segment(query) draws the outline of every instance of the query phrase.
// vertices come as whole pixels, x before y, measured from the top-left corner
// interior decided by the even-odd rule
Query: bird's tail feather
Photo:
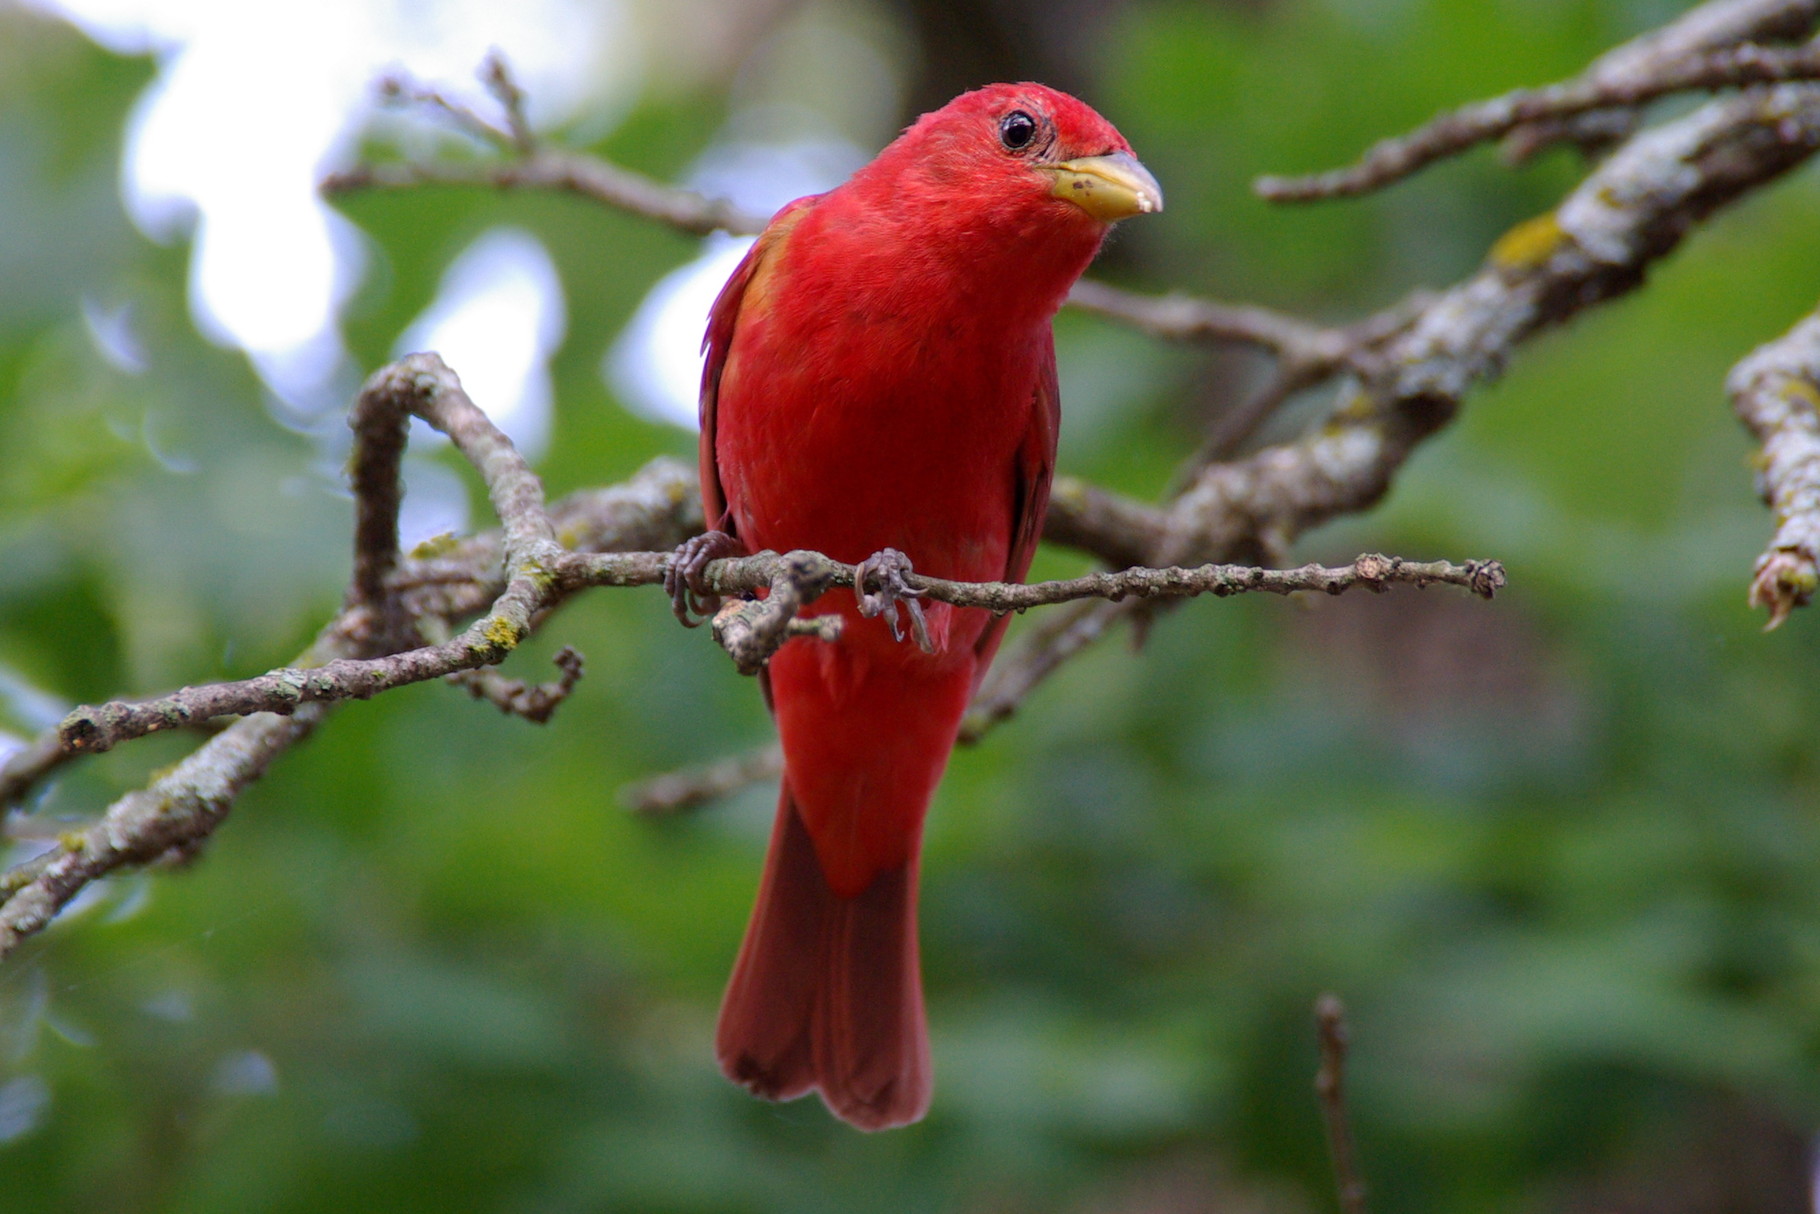
[[[916,848],[905,864],[882,872],[858,895],[844,898],[830,888],[786,781],[754,911],[722,1005],[716,1049],[726,1075],[762,1097],[784,1101],[817,1089],[833,1113],[861,1129],[877,1130],[919,1121],[930,1103],[932,1075],[919,971],[916,917]]]

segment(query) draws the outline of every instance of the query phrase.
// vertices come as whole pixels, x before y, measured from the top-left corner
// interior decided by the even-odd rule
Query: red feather
[[[1059,416],[1050,318],[1098,248],[1109,225],[1052,191],[1053,178],[1003,140],[1005,116],[1021,109],[1041,122],[1049,161],[1130,151],[1118,132],[1080,101],[1028,83],[980,89],[923,118],[842,187],[781,210],[730,279],[711,312],[702,396],[701,485],[707,517],[753,550],[810,548],[853,563],[889,546],[906,553],[921,573],[962,580],[1022,580],[1035,550],[1053,472]],[[792,641],[771,660],[767,682],[787,762],[782,794],[758,901],[721,1010],[717,1051],[727,1075],[763,1096],[783,1100],[817,1089],[834,1113],[862,1128],[879,1129],[920,1119],[932,1092],[916,937],[916,883],[922,822],[970,697],[1000,641],[1006,623],[981,610],[925,605],[933,654],[894,640],[883,620],[861,618],[851,591],[833,591],[812,608],[844,616],[840,642]]]

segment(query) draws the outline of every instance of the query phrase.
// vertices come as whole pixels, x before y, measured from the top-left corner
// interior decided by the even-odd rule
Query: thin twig
[[[1087,599],[1218,596],[1257,592],[1284,594],[1318,592],[1336,595],[1360,587],[1380,592],[1392,585],[1456,585],[1488,600],[1506,584],[1503,568],[1496,561],[1423,562],[1367,553],[1346,566],[1328,567],[1311,563],[1292,569],[1273,570],[1244,565],[1208,564],[1192,568],[1135,567],[1116,572],[1093,572],[1073,578],[1033,583],[961,582],[908,572],[903,579],[926,600],[1004,613]],[[810,551],[767,553],[710,562],[701,583],[717,594],[730,596],[789,584],[809,600],[829,587],[852,587],[855,567]],[[662,570],[652,568],[669,554],[607,554],[576,559],[569,574],[592,584],[633,585],[661,582]]]
[[[694,485],[694,470],[676,460],[659,456],[621,485],[580,491],[556,503],[548,511],[566,547],[589,552],[673,546],[701,529],[702,522]],[[435,556],[404,559],[389,579],[410,619],[435,623],[442,631],[485,610],[505,590],[502,531],[493,530],[453,543]],[[89,752],[64,749],[57,727],[43,732],[0,766],[0,791],[6,804],[16,804],[61,766]],[[364,634],[368,621],[363,612],[349,609],[332,621],[300,666],[310,668],[356,651],[338,639]],[[191,719],[189,727],[196,728],[206,721]]]
[[[642,815],[663,816],[680,813],[721,798],[755,783],[780,777],[783,769],[782,747],[773,743],[745,753],[663,774],[625,787],[619,794],[620,801],[631,811]]]
[[[77,756],[62,747],[56,731],[46,730],[19,749],[11,753],[0,767],[0,813],[22,802],[29,791],[58,768]]]
[[[1344,1214],[1366,1214],[1366,1186],[1358,1172],[1345,1091],[1345,1069],[1349,1044],[1349,1032],[1344,1006],[1335,994],[1323,994],[1317,1001],[1315,1010],[1321,1062],[1315,1081],[1334,1173],[1339,1205]]]
[[[568,698],[584,673],[584,659],[574,648],[565,646],[551,659],[559,672],[558,680],[539,684],[529,684],[521,680],[504,678],[496,669],[485,667],[458,672],[447,677],[450,682],[463,687],[476,699],[488,701],[506,715],[515,715],[537,724],[545,724],[550,720],[558,706]]]
[[[1263,177],[1254,184],[1257,194],[1273,202],[1307,201],[1364,194],[1404,179],[1428,165],[1541,120],[1560,120],[1600,109],[1632,107],[1669,95],[1689,91],[1711,91],[1820,76],[1820,42],[1793,48],[1768,48],[1746,43],[1663,66],[1648,76],[1610,80],[1583,77],[1538,89],[1518,90],[1444,114],[1413,132],[1378,142],[1350,167],[1298,178]]]
[[[1727,384],[1736,412],[1762,446],[1758,488],[1777,519],[1777,532],[1756,562],[1749,597],[1750,604],[1770,611],[1766,631],[1780,626],[1794,608],[1806,605],[1820,584],[1820,311],[1814,312],[1781,337],[1758,348],[1732,371]]]
[[[1713,0],[1693,7],[1670,23],[1645,33],[1599,56],[1581,78],[1615,86],[1652,78],[1669,65],[1749,41],[1768,42],[1798,39],[1810,30],[1820,10],[1820,0]],[[1603,152],[1633,135],[1641,124],[1641,110],[1630,107],[1587,112],[1570,118],[1541,120],[1521,126],[1505,137],[1501,151],[1506,162],[1519,165],[1551,145],[1568,141],[1590,154]]]
[[[393,688],[499,662],[528,634],[530,614],[585,586],[658,586],[672,557],[669,552],[578,554],[553,550],[540,552],[531,570],[515,578],[490,614],[450,641],[371,659],[338,659],[305,669],[281,668],[253,678],[189,688],[152,700],[77,707],[59,727],[65,748],[96,754],[130,739],[212,717],[293,711],[302,704],[367,698]],[[957,582],[911,573],[905,579],[930,600],[1002,613],[1090,598],[1225,596],[1253,592],[1284,594],[1314,591],[1335,594],[1360,586],[1379,591],[1393,584],[1453,584],[1488,599],[1506,583],[1497,562],[1417,562],[1369,554],[1350,565],[1331,569],[1313,563],[1290,571],[1212,564],[1190,569],[1141,567],[1035,584]],[[718,560],[707,565],[702,584],[725,598],[766,590],[768,597],[717,615],[717,637],[743,672],[754,673],[790,636],[810,634],[832,640],[829,622],[792,624],[801,610],[832,586],[852,587],[855,567],[811,551]]]
[[[1085,278],[1074,286],[1067,302],[1086,312],[1118,320],[1152,336],[1179,341],[1208,341],[1254,345],[1298,362],[1337,364],[1353,345],[1344,330],[1324,328],[1292,316],[1255,305],[1233,305],[1176,293],[1152,297]]]
[[[326,177],[320,188],[335,196],[367,190],[409,189],[433,185],[487,186],[502,189],[537,189],[571,193],[605,205],[657,220],[679,230],[698,235],[719,231],[748,235],[761,231],[766,218],[745,211],[725,200],[709,198],[693,191],[667,186],[633,170],[592,157],[544,149],[527,158],[501,162],[361,165]]]
[[[124,740],[217,717],[262,712],[289,713],[303,704],[368,697],[390,688],[499,662],[529,633],[533,614],[552,602],[550,568],[568,554],[556,545],[540,482],[510,442],[470,400],[451,371],[433,354],[416,354],[383,368],[366,383],[355,411],[360,439],[373,438],[384,449],[404,416],[416,414],[447,435],[480,472],[503,526],[507,584],[487,614],[451,641],[374,658],[338,658],[308,669],[282,668],[248,680],[189,688],[150,701],[77,707],[58,727],[64,749],[95,754]],[[380,506],[363,497],[356,577],[390,574],[390,564],[370,542],[397,523],[373,519],[385,504],[396,510],[398,492],[382,487],[383,475],[363,475],[361,469],[388,469],[396,482],[396,456],[355,454],[356,491],[374,495]]]
[[[511,133],[480,114],[470,106],[451,98],[441,90],[418,81],[406,72],[394,71],[381,76],[377,81],[376,90],[382,102],[390,106],[413,106],[430,111],[441,121],[483,145],[509,150],[514,146]]]
[[[1128,617],[1137,607],[1136,600],[1122,604],[1108,601],[1080,603],[1063,612],[1053,613],[1035,626],[1015,654],[993,665],[962,722],[957,741],[965,746],[978,743],[987,732],[1011,718],[1025,698],[1054,671],[1106,634],[1115,622]]]
[[[536,150],[537,142],[526,113],[526,94],[516,81],[502,52],[494,47],[486,55],[479,74],[488,91],[500,105],[506,117],[506,128],[511,144],[521,156],[529,156]]]

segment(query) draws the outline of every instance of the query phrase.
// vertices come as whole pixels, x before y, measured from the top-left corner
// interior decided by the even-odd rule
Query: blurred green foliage
[[[1323,602],[1202,601],[1168,616],[1139,655],[1109,644],[1072,665],[983,746],[957,754],[931,819],[923,930],[939,1090],[926,1124],[867,1138],[809,1103],[761,1105],[720,1079],[709,1047],[716,1003],[755,886],[773,793],[759,788],[680,821],[634,821],[614,803],[623,783],[767,737],[758,696],[702,635],[675,628],[657,594],[597,593],[571,605],[511,667],[531,673],[563,642],[586,652],[590,676],[547,729],[507,720],[438,685],[351,706],[244,798],[199,864],[115,881],[0,968],[0,1209],[26,1211],[1322,1210],[1333,1204],[1313,1089],[1312,1000],[1333,989],[1354,1011],[1353,1113],[1377,1210],[1803,1210],[1808,1139],[1820,1119],[1819,624],[1802,614],[1770,636],[1743,604],[1748,567],[1768,531],[1721,388],[1729,365],[1815,304],[1820,184],[1810,170],[1710,225],[1634,296],[1538,341],[1411,465],[1384,507],[1311,536],[1300,555],[1345,558],[1362,549],[1504,559],[1513,587],[1490,606],[1437,590]],[[185,301],[187,250],[137,235],[117,200],[124,123],[151,65],[106,54],[63,26],[0,8],[0,726],[22,736],[53,718],[28,689],[68,703],[253,672],[291,656],[339,601],[350,518],[330,443],[269,408],[245,359],[198,336]],[[1441,107],[1564,74],[1675,10],[1635,0],[1297,0],[1241,4],[1140,0],[1080,34],[1094,92],[1169,190],[1169,212],[1121,234],[1109,272],[1132,285],[1250,298],[1337,319],[1467,273],[1502,230],[1552,204],[1579,168],[1566,152],[1513,172],[1483,150],[1372,199],[1270,209],[1247,192],[1254,174],[1329,167]],[[427,189],[346,203],[379,260],[345,327],[363,369],[382,363],[456,251],[496,222],[526,227],[551,249],[568,300],[552,443],[541,467],[554,493],[610,481],[693,438],[628,415],[599,378],[599,359],[653,280],[693,255],[694,241],[569,199]],[[1158,493],[1230,358],[1166,348],[1097,321],[1064,316],[1065,469],[1144,496]],[[647,97],[598,149],[661,176],[680,174],[721,122],[725,97],[711,87]],[[19,825],[52,830],[139,783],[189,742],[159,737],[88,763],[54,786]],[[147,365],[135,375],[96,356],[84,305],[131,309]],[[1071,553],[1045,553],[1039,574],[1080,567]]]

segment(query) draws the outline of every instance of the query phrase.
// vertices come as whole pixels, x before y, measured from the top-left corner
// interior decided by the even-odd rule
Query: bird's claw
[[[855,568],[854,590],[860,613],[867,618],[883,616],[895,640],[900,642],[905,638],[898,614],[898,602],[903,602],[909,616],[911,633],[922,653],[933,653],[934,649],[919,600],[923,592],[909,585],[903,576],[913,571],[912,562],[901,552],[892,548],[885,548],[862,561]],[[867,593],[868,582],[875,582],[878,587],[877,593]]]
[[[687,627],[696,627],[720,608],[722,599],[703,583],[703,575],[708,564],[717,559],[747,555],[744,548],[734,537],[723,531],[709,530],[685,542],[677,548],[664,575],[664,587],[670,597],[673,613]]]

